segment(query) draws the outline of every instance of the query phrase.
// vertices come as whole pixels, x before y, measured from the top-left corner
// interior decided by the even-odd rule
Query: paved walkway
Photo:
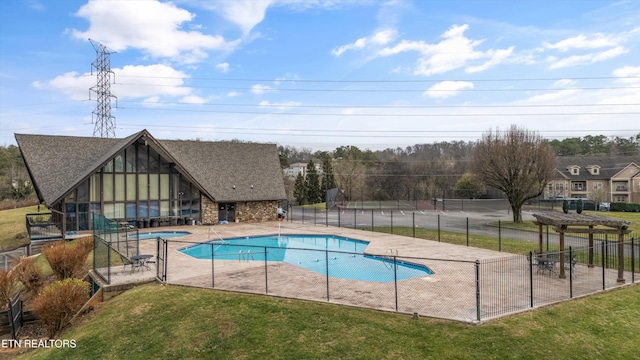
[[[478,320],[478,305],[476,295],[476,260],[481,261],[481,320],[530,307],[528,264],[526,257],[482,249],[402,236],[351,229],[282,222],[267,222],[255,224],[233,224],[210,226],[185,226],[148,229],[152,231],[190,231],[190,235],[169,239],[167,262],[167,283],[221,289],[337,303],[356,306],[472,322]],[[285,262],[273,262],[226,260],[200,260],[179,252],[181,248],[213,239],[280,234],[312,234],[335,235],[371,242],[364,252],[374,255],[389,255],[390,249],[400,257],[411,257],[411,262],[424,264],[434,271],[432,275],[388,283],[329,278],[315,272]],[[535,292],[535,306],[569,298],[568,285],[570,279],[560,279],[550,274],[534,274],[535,285],[542,290]],[[578,290],[574,296],[597,291],[602,288],[602,271],[578,266],[573,282]],[[112,268],[112,284],[153,279],[157,272],[153,265],[150,270],[132,272],[118,267]],[[156,240],[140,240],[140,253],[156,255]],[[607,276],[607,287],[615,286],[615,271]]]

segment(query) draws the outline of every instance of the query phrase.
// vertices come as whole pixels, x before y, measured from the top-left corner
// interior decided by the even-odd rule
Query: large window
[[[80,228],[89,224],[80,217],[90,219],[90,213],[101,214],[112,219],[129,221],[176,216],[188,218],[200,219],[200,191],[185,177],[176,171],[172,165],[142,139],[113,157],[97,172],[66,196],[65,200],[69,230],[85,230]]]

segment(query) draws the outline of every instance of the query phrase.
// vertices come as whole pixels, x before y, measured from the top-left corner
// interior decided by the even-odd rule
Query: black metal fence
[[[97,214],[92,214],[94,245],[93,269],[107,284],[111,283],[112,268],[116,266],[121,266],[129,261],[132,256],[139,255],[139,232],[137,228],[132,227],[125,223],[120,223]]]
[[[474,213],[472,217],[467,212],[415,211],[392,209],[335,209],[327,211],[323,209],[299,207],[290,207],[286,215],[286,221],[319,226],[349,228],[375,232],[383,232],[413,237],[420,237],[438,241],[445,241],[445,233],[458,233],[454,240],[446,239],[447,242],[470,246],[475,246],[503,252],[503,245],[508,241],[533,243],[520,253],[525,253],[532,249],[539,240],[538,228],[533,229],[524,224],[506,226],[492,214]],[[543,247],[545,251],[551,251],[559,249],[559,236],[552,227],[545,225],[543,229]],[[588,234],[565,235],[565,246],[589,246]],[[598,246],[602,242],[617,240],[617,236],[611,236],[607,234],[594,234],[593,239]],[[638,239],[639,233],[629,233],[624,236],[624,241],[629,241],[633,238]]]
[[[616,242],[602,242],[592,248],[571,246],[564,252],[529,253],[525,255],[513,255],[492,259],[469,261],[400,256],[390,253],[377,255],[386,268],[386,280],[369,280],[350,275],[374,270],[361,268],[362,264],[356,259],[361,253],[349,251],[298,249],[286,249],[298,252],[287,261],[271,261],[276,257],[282,257],[283,247],[258,246],[247,249],[247,245],[234,249],[234,245],[218,241],[201,244],[197,259],[175,251],[190,247],[193,243],[170,239],[158,239],[158,279],[167,283],[211,288],[327,302],[469,322],[476,322],[608,289],[626,283],[635,282],[639,271],[636,263],[640,250],[634,241],[625,242],[622,247]],[[404,278],[399,274],[400,264],[412,266],[426,266],[433,274]],[[624,248],[624,263],[620,268],[618,252]],[[219,251],[221,244],[225,247],[223,254]]]
[[[33,241],[44,240],[63,239],[62,222],[56,220],[52,213],[35,213],[26,215],[26,227],[29,238]]]
[[[562,253],[556,251],[537,254],[532,252],[524,256],[518,255],[480,261],[480,298],[479,303],[482,309],[481,313],[483,317],[494,317],[590,294],[612,288],[627,283],[636,283],[640,270],[637,261],[640,250],[636,241],[633,239],[621,245],[617,242],[602,242],[596,247],[571,247]],[[619,257],[621,248],[625,252]],[[620,264],[620,257],[625,262]],[[561,256],[564,261],[560,261]]]
[[[12,338],[15,339],[17,338],[17,334],[23,324],[23,304],[19,293],[9,300],[8,314],[9,324]]]

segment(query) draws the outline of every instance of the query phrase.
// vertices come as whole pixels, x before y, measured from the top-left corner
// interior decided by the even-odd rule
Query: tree
[[[512,209],[514,223],[522,223],[521,209],[525,201],[541,195],[546,185],[551,179],[556,167],[556,158],[552,147],[537,133],[512,125],[508,131],[502,133],[498,130],[486,132],[476,144],[473,156],[472,167],[474,174],[487,185],[500,190],[505,193]]]
[[[617,155],[634,155],[640,152],[640,133],[634,137],[625,138],[616,136],[613,140]]]
[[[306,183],[304,176],[300,172],[297,177],[296,176],[294,191],[294,197],[298,204],[302,205],[306,204],[307,200],[307,196]]]
[[[323,159],[322,166],[323,176],[321,181],[322,201],[326,201],[326,190],[332,189],[337,187],[335,177],[331,163],[333,161],[329,155],[325,155]]]
[[[306,185],[306,189],[307,201],[311,204],[315,204],[321,202],[322,194],[320,189],[320,185],[319,176],[314,162],[311,159],[307,165]]]
[[[593,190],[589,192],[589,199],[593,201],[595,204],[596,211],[599,207],[600,203],[605,202],[608,198],[608,192],[602,187],[601,183],[599,187],[594,187],[594,189]]]
[[[367,166],[374,163],[376,158],[370,151],[363,152],[358,148],[354,146],[343,146],[335,149],[334,156],[337,160],[334,167],[334,171],[338,186],[344,194],[344,198],[348,201],[352,201],[353,197],[364,192],[366,184],[367,170]]]
[[[473,174],[465,173],[456,183],[454,188],[457,196],[462,198],[466,198],[473,199],[485,194],[486,190],[484,184],[477,178]]]

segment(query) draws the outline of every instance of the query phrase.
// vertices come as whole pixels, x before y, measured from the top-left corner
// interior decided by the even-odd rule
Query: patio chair
[[[131,272],[133,269],[133,263],[130,259],[123,255],[119,253],[118,254],[123,264],[123,272],[127,271],[126,270],[126,267],[129,266],[131,267]]]

